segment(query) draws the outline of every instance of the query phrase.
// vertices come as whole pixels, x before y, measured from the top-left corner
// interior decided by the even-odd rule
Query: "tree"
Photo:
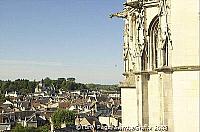
[[[48,77],[47,76],[44,80],[44,84],[46,87],[50,87],[52,84],[52,80]]]
[[[25,132],[25,130],[23,126],[19,124],[18,123],[12,131],[13,132]]]
[[[64,78],[58,78],[57,80],[57,84],[56,85],[58,89],[60,89],[63,82],[66,82],[66,79]]]
[[[38,127],[37,130],[40,132],[49,132],[49,128],[46,124],[45,126]]]
[[[89,89],[93,90],[96,90],[97,88],[97,84],[88,84],[86,85]]]
[[[31,91],[33,94],[35,91],[35,89],[37,85],[37,83],[34,79],[33,83],[32,81],[29,81],[28,86],[28,87]]]
[[[36,129],[38,128],[32,127],[24,127],[20,124],[17,124],[13,130],[11,131],[14,132],[38,132],[40,131]]]
[[[12,131],[13,132],[49,132],[49,127],[47,125],[38,127],[39,128],[31,127],[24,127],[20,124],[17,124]]]
[[[5,91],[9,91],[9,86],[11,83],[11,81],[9,79],[8,81],[4,81],[2,84],[1,91],[4,95]]]
[[[63,81],[61,85],[60,84],[61,89],[66,90],[67,90],[66,85],[66,81]]]
[[[59,109],[55,112],[54,113],[52,117],[52,121],[54,125],[55,128],[60,128],[62,123],[66,123],[66,125],[74,125],[75,117],[75,113],[71,111],[63,109]]]
[[[6,97],[4,96],[5,95],[0,93],[0,103],[2,103],[6,101]]]
[[[78,90],[83,90],[88,89],[86,85],[81,83],[76,83],[76,86]]]
[[[66,86],[67,91],[68,90],[73,90],[71,91],[76,90],[77,90],[76,87],[76,83],[75,82],[67,81]]]

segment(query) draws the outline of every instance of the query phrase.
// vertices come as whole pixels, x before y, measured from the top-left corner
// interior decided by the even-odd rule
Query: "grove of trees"
[[[55,89],[58,94],[59,90],[60,89],[61,89],[65,91],[84,90],[105,90],[109,91],[118,90],[120,89],[116,86],[118,85],[110,85],[92,84],[93,83],[89,84],[77,83],[75,82],[75,78],[66,78],[68,79],[63,78],[59,78],[56,80],[50,79],[49,77],[45,77],[47,78],[41,80],[43,86],[47,87],[51,87],[55,88]],[[33,81],[25,79],[18,79],[13,81],[9,80],[5,80],[7,81],[0,80],[0,102],[6,101],[4,95],[6,91],[8,92],[12,92],[16,91],[21,94],[24,95],[26,95],[30,93],[34,93],[34,91],[36,87],[40,82],[35,80]]]
[[[32,81],[25,79],[18,79],[13,81],[9,80],[5,80],[7,81],[0,80],[0,101],[1,99],[1,94],[5,94],[6,90],[8,92],[10,92],[16,91],[23,95],[27,95],[29,93],[34,93],[34,91],[36,87],[39,83],[39,81]],[[44,78],[46,79],[42,79],[42,83],[47,87],[55,87],[56,90],[62,89],[67,91],[68,90],[72,90],[87,89],[86,85],[81,83],[71,82],[73,81],[68,81],[64,78],[58,78],[57,80],[53,80],[48,77]]]

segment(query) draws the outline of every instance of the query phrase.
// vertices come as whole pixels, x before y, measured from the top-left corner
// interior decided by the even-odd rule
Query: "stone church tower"
[[[161,125],[166,125],[169,132],[199,132],[199,74],[200,76],[199,51],[199,0],[131,0],[127,0],[124,4],[124,8],[122,12],[112,14],[111,17],[119,17],[124,19],[124,42],[123,46],[124,72],[125,80],[120,83],[122,104],[122,123],[123,127],[130,127],[147,125],[154,128]]]

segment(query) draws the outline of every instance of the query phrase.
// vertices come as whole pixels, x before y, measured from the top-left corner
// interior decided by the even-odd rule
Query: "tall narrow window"
[[[141,65],[142,63],[142,70],[147,70],[147,64],[148,62],[146,48],[147,50],[146,46],[142,54]]]
[[[148,34],[149,36],[149,43],[148,47],[149,46],[148,50],[149,58],[149,64],[151,70],[152,68],[152,70],[158,67],[158,60],[159,62],[158,57],[158,28],[159,18],[157,14],[152,20],[149,26]]]

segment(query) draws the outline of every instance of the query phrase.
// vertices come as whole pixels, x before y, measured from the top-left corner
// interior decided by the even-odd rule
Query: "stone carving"
[[[125,9],[121,12],[115,13],[110,15],[110,18],[116,17],[121,18],[127,18],[129,9]]]
[[[137,17],[137,25],[136,23],[137,29],[137,38],[136,49],[137,55],[141,56],[145,46],[146,35],[145,34],[145,24],[144,20],[145,22],[144,10],[142,9],[141,11],[136,14],[138,14]]]
[[[168,20],[169,11],[167,10],[169,10],[169,6],[167,2],[167,0],[161,0],[160,3],[159,18],[160,21],[159,22],[160,37],[160,41],[161,41],[159,45],[159,49],[160,47],[162,50],[166,43],[167,44],[169,41],[171,48],[173,48],[172,45],[172,41],[170,36],[171,36],[169,25]]]

